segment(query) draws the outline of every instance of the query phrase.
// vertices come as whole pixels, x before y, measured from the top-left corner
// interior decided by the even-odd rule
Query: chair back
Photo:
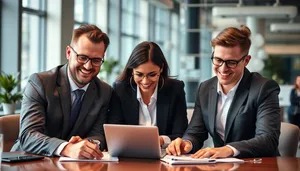
[[[15,114],[11,115],[8,115],[0,117],[0,133],[4,134],[3,135],[3,152],[9,152],[14,144],[17,138],[18,138],[19,130],[19,124],[20,114]]]
[[[288,157],[295,157],[297,152],[298,147],[298,143],[300,134],[298,126],[294,125],[289,123],[281,122],[281,133],[279,138],[279,142],[278,149],[281,156]]]

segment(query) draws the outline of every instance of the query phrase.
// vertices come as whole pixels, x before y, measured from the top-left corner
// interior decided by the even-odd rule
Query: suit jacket
[[[187,119],[187,111],[184,88],[184,82],[172,79],[167,79],[164,85],[160,90],[160,86],[158,89],[157,102],[156,101],[157,109],[157,126],[159,130],[159,134],[169,136],[171,140],[182,136],[187,127],[188,122]],[[116,93],[116,96],[114,96],[110,113],[110,118],[115,118],[108,123],[114,123],[134,125],[139,125],[139,101],[137,100],[137,96],[136,85],[132,88],[126,80],[122,82],[117,82],[113,83],[113,87]]]
[[[216,76],[200,84],[192,118],[188,128],[183,138],[191,141],[193,145],[192,152],[195,152],[203,146],[203,142],[207,139],[209,133],[213,139],[215,147],[220,147],[226,145],[230,145],[240,151],[239,157],[255,157],[274,156],[278,155],[278,141],[280,133],[280,112],[278,95],[280,90],[279,86],[275,81],[264,78],[258,73],[250,73],[246,68],[243,77],[236,91],[231,105],[229,109],[225,127],[225,133],[224,142],[215,130],[218,98],[217,89],[218,80]]]
[[[14,145],[12,151],[21,151],[48,156],[52,156],[57,148],[60,144],[69,140],[73,136],[77,135],[83,138],[89,137],[100,141],[101,145],[100,149],[103,150],[106,146],[104,134],[103,125],[107,120],[107,114],[113,89],[107,84],[101,81],[97,77],[92,80],[82,100],[82,106],[77,120],[71,131],[69,128],[71,105],[71,96],[70,87],[67,74],[68,64],[61,66],[59,66],[49,71],[34,74],[30,76],[28,83],[25,88],[23,96],[20,123],[20,130],[18,139]]]
[[[291,104],[288,109],[288,115],[292,115],[291,116],[300,114],[300,96],[298,96],[295,88],[293,88],[290,93],[290,102]]]

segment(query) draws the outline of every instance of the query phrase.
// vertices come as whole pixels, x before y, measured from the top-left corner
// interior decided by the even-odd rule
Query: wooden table
[[[35,171],[48,170],[62,170],[64,167],[66,170],[79,171],[97,171],[161,171],[200,171],[204,170],[211,171],[218,170],[222,170],[257,171],[300,171],[300,158],[275,157],[271,158],[262,158],[262,163],[245,162],[241,164],[225,163],[213,164],[191,165],[179,165],[175,166],[169,165],[158,160],[136,159],[124,158],[120,158],[120,162],[107,162],[103,163],[99,162],[59,162],[57,157],[55,158],[47,158],[47,156],[44,160],[19,163],[12,164],[2,163],[1,167],[1,171]],[[245,161],[249,161],[253,159],[245,159]]]

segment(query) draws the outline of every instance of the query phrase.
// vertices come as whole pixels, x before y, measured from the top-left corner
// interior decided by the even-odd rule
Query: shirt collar
[[[84,87],[80,88],[77,86],[71,77],[72,77],[70,73],[69,68],[67,69],[68,73],[67,71],[69,83],[70,84],[70,88],[71,92],[72,92],[78,89],[82,89],[82,90],[86,91],[90,83],[86,84]]]
[[[229,95],[234,95],[236,91],[238,86],[239,86],[241,80],[242,80],[244,73],[243,73],[241,77],[234,87],[226,94]],[[222,88],[221,87],[220,83],[219,82],[218,80],[217,87],[217,91],[219,95],[225,95]]]
[[[158,87],[156,84],[156,87],[150,99],[154,99],[157,100]],[[137,99],[141,102],[142,97],[141,94],[139,87],[137,85]]]

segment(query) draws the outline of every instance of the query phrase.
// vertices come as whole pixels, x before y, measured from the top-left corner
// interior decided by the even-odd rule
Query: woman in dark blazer
[[[185,84],[181,81],[169,78],[169,68],[166,60],[159,46],[153,42],[142,42],[135,47],[123,71],[113,85],[116,95],[113,97],[110,117],[108,123],[117,123],[135,125],[157,126],[159,130],[160,140],[160,145],[166,145],[174,139],[183,135],[188,125],[184,85]]]
[[[294,84],[294,88],[291,90],[290,97],[290,102],[291,104],[288,109],[288,116],[289,122],[296,125],[300,128],[300,76],[297,76]]]

